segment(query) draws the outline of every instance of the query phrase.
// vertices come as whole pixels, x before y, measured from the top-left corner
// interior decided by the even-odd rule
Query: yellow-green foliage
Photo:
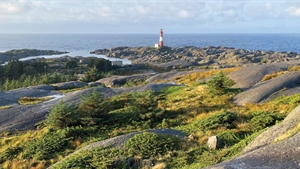
[[[288,70],[291,71],[299,71],[300,70],[300,66],[291,66],[293,67],[289,67]]]
[[[285,74],[289,72],[295,71],[299,71],[300,70],[300,66],[291,66],[293,67],[289,67],[287,71],[281,71],[274,73],[265,75],[261,81],[264,82],[262,81],[266,81],[277,77],[283,74]]]
[[[12,108],[12,106],[0,106],[0,110]]]
[[[29,105],[36,104],[46,101],[48,101],[54,98],[52,97],[21,97],[18,101],[19,104],[24,105]]]
[[[265,75],[261,81],[264,82],[262,81],[266,81],[277,77],[288,72],[289,71],[280,71],[282,72],[278,72],[270,74]]]
[[[274,138],[274,142],[278,142],[284,140],[285,140],[293,136],[299,132],[300,130],[300,122],[298,125],[284,133],[279,136],[275,139]]]
[[[211,70],[195,72],[188,74],[184,76],[178,77],[175,78],[175,82],[179,84],[183,83],[186,84],[191,85],[198,81],[202,79],[205,79],[213,76],[218,74],[221,70],[224,74],[224,75],[228,75],[230,73],[238,70],[240,68],[236,67],[238,68],[227,68],[220,70]]]

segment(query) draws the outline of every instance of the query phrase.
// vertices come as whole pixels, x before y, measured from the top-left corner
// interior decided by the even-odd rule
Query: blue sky
[[[299,33],[300,29],[300,0],[194,0],[96,0],[0,0],[0,33],[157,33],[161,27],[165,33]]]

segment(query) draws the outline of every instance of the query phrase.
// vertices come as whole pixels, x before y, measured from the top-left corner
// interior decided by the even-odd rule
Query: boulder
[[[213,136],[209,137],[207,142],[208,146],[211,150],[216,150],[216,149],[220,147],[218,147],[219,143],[219,140],[217,136]]]

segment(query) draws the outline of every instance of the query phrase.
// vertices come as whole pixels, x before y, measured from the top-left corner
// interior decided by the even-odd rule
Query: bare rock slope
[[[232,87],[236,88],[240,88],[244,90],[243,92],[234,97],[234,104],[241,105],[249,103],[258,103],[278,97],[284,95],[291,95],[299,92],[298,84],[300,83],[300,71],[288,72],[287,71],[290,66],[298,66],[300,62],[286,62],[288,63],[283,63],[267,64],[244,67],[239,70],[229,74],[229,77],[237,83]],[[280,72],[284,72],[282,71],[286,71],[285,73],[269,80],[261,82],[265,75]]]

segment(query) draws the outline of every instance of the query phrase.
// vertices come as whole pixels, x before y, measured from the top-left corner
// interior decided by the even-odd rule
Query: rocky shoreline
[[[50,55],[56,55],[69,53],[65,51],[47,50],[29,49],[20,49],[18,50],[12,50],[4,52],[0,52],[0,64],[2,64],[10,60],[16,60],[27,57],[32,56]]]
[[[141,64],[145,63],[156,64],[160,64],[173,61],[181,61],[184,63],[188,62],[191,65],[201,66],[208,65],[219,66],[223,67],[238,66],[254,63],[271,63],[286,62],[294,60],[299,60],[300,54],[293,52],[282,52],[266,51],[256,50],[250,51],[243,49],[238,49],[227,47],[220,46],[216,47],[211,46],[203,47],[192,47],[189,46],[185,47],[164,47],[160,48],[148,47],[119,47],[107,49],[97,49],[89,53],[94,54],[104,55],[108,57],[117,58],[128,59],[134,64]]]

